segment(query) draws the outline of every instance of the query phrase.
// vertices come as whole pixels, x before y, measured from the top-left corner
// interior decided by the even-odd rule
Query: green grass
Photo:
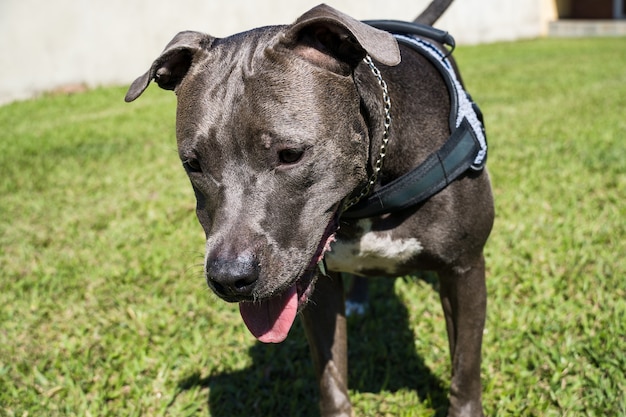
[[[0,416],[315,416],[316,392],[303,330],[298,323],[285,343],[273,347],[254,343],[241,321],[236,306],[223,303],[207,290],[202,277],[203,233],[195,219],[193,194],[176,155],[174,132],[175,96],[153,87],[133,105],[123,103],[124,88],[100,89],[73,96],[50,96],[0,107]],[[607,39],[539,40],[458,48],[455,54],[463,70],[465,82],[485,113],[491,149],[489,163],[497,204],[497,221],[487,248],[489,307],[483,354],[484,405],[488,415],[553,416],[614,416],[626,414],[626,149],[626,38]],[[408,278],[373,281],[373,305],[365,317],[350,320],[351,391],[357,416],[444,416],[450,369],[443,319],[436,294],[427,282]]]

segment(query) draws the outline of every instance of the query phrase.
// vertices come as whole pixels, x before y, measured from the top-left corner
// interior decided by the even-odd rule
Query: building
[[[291,22],[303,12],[323,1],[359,19],[388,19],[411,20],[429,4],[430,0],[233,0],[226,1],[208,0],[92,0],[56,0],[52,2],[37,0],[0,0],[0,67],[4,73],[0,80],[0,104],[32,97],[41,92],[79,86],[127,84],[144,71],[173,35],[182,30],[197,30],[223,36],[258,26]],[[452,33],[460,45],[532,38],[546,36],[626,35],[625,0],[455,0],[436,26]]]
[[[556,0],[559,19],[601,19],[605,20],[618,19],[622,19],[626,18],[626,0]]]

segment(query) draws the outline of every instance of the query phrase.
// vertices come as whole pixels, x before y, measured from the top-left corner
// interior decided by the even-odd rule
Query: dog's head
[[[239,302],[242,316],[251,332],[262,341],[277,342],[285,338],[298,310],[308,299],[316,279],[318,263],[329,248],[338,225],[338,217],[346,199],[366,182],[369,159],[369,128],[361,97],[354,79],[354,70],[367,54],[385,65],[396,65],[400,58],[398,46],[392,36],[353,19],[322,4],[301,16],[293,25],[262,28],[222,39],[195,32],[181,32],[173,39],[147,72],[132,84],[126,96],[127,102],[136,99],[154,79],[161,88],[175,90],[178,98],[176,130],[179,154],[194,189],[197,200],[197,216],[207,236],[205,267],[207,283],[223,300]]]

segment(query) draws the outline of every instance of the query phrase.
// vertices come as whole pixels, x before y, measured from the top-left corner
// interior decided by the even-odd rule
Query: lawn
[[[53,95],[0,107],[0,416],[316,416],[316,389],[302,327],[297,323],[286,343],[261,346],[246,331],[235,305],[223,303],[207,289],[202,276],[203,233],[195,219],[193,194],[178,160],[174,139],[175,97],[153,86],[133,105],[123,103],[125,87],[99,89],[76,95]],[[497,201],[497,221],[487,248],[489,308],[483,351],[484,406],[489,416],[626,416],[626,38],[605,39],[541,40],[459,47],[455,54],[463,70],[465,82],[485,114],[490,146],[489,165]],[[357,416],[444,416],[450,369],[442,312],[431,279],[404,278],[372,281],[373,303],[365,316],[350,319],[350,387]]]

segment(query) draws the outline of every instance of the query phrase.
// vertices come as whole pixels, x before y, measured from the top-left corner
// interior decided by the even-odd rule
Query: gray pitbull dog
[[[177,92],[176,132],[179,155],[193,187],[197,201],[197,216],[206,234],[205,276],[209,286],[223,300],[239,303],[242,318],[253,335],[263,342],[284,341],[298,312],[303,321],[319,383],[322,416],[351,416],[352,412],[347,383],[347,344],[344,291],[341,271],[361,276],[401,276],[421,270],[437,271],[440,281],[440,296],[446,320],[452,364],[449,416],[482,416],[480,369],[482,337],[486,311],[485,267],[482,249],[491,230],[494,214],[489,178],[485,169],[467,171],[426,200],[400,209],[361,218],[348,215],[352,205],[360,205],[375,189],[404,175],[439,149],[450,136],[451,99],[444,79],[428,59],[390,34],[341,13],[323,4],[302,15],[293,25],[265,27],[221,39],[197,32],[182,32],[175,36],[148,71],[131,85],[125,101],[137,99],[153,79],[162,88]]]

